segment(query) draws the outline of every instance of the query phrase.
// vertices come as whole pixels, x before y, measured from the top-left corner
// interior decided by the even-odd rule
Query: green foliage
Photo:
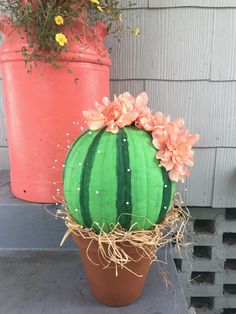
[[[97,23],[101,20],[105,21],[108,30],[112,29],[112,33],[117,33],[123,30],[123,24],[122,9],[119,5],[119,1],[113,0],[101,0],[97,1],[85,0],[30,0],[26,1],[22,0],[0,0],[0,8],[3,13],[8,16],[13,23],[18,27],[19,33],[26,32],[27,40],[30,50],[24,47],[20,50],[24,57],[26,63],[33,61],[36,64],[40,59],[55,65],[55,61],[60,53],[68,49],[67,44],[61,46],[55,39],[55,34],[62,33],[66,36],[66,29],[72,31],[75,20],[80,19],[84,21],[84,27],[89,29],[93,25]],[[63,19],[63,25],[58,25],[55,21],[55,16],[61,16]],[[130,1],[130,6],[134,5]],[[85,12],[87,17],[85,21]]]

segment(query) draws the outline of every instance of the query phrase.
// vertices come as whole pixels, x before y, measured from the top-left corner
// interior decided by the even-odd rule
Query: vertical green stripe
[[[149,133],[142,130],[137,130],[136,128],[128,127],[125,130],[128,136],[131,180],[132,205],[133,205],[131,226],[133,230],[148,229],[152,228],[158,217],[160,212],[162,202],[163,190],[163,183],[162,170],[158,167],[159,161],[155,158],[156,150],[152,144],[151,140],[152,138]]]
[[[163,189],[163,193],[161,209],[159,216],[156,223],[158,224],[159,223],[163,220],[171,204],[173,193],[174,184],[169,178],[168,173],[163,166],[162,168],[161,166],[163,179],[164,184]]]
[[[67,166],[67,163],[68,161],[70,157],[71,159],[71,155],[77,152],[74,148],[81,139],[85,137],[88,133],[88,132],[92,132],[89,130],[87,130],[74,141],[69,150],[67,153],[66,157],[64,161],[64,165]],[[65,178],[65,172],[66,168],[67,167],[63,168],[63,182]]]
[[[117,199],[116,203],[117,211],[117,217],[118,221],[124,229],[128,230],[131,226],[132,214],[132,209],[131,186],[131,180],[130,165],[128,145],[128,141],[126,132],[122,128],[117,135],[117,139],[116,143],[117,147],[117,163],[116,167],[117,175]]]
[[[106,232],[110,232],[110,224],[115,225],[117,220],[116,195],[117,191],[116,168],[116,135],[109,132],[104,132],[99,142],[97,149],[97,155],[95,159],[93,164],[89,186],[89,207],[90,213],[93,223],[93,227],[96,231],[100,232],[101,228]],[[99,226],[95,224],[99,222]]]
[[[64,174],[65,174],[63,187],[64,189],[64,193],[66,200],[68,208],[70,212],[73,217],[79,224],[83,225],[83,220],[80,209],[80,185],[82,169],[82,165],[83,165],[89,148],[94,139],[98,133],[97,131],[91,132],[89,131],[77,138],[75,145],[71,146],[74,148],[69,151],[68,156],[66,163],[66,167],[64,169]]]
[[[92,169],[96,153],[97,147],[102,136],[105,130],[106,129],[102,129],[96,136],[93,141],[89,148],[86,156],[84,162],[82,170],[80,186],[81,190],[80,195],[80,203],[81,213],[83,218],[84,224],[85,227],[90,228],[93,224],[89,208],[89,186],[91,174]]]

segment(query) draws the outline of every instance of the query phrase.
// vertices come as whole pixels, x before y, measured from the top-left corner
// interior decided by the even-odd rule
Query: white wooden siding
[[[118,95],[127,91],[131,93],[133,95],[137,95],[145,90],[145,81],[143,80],[128,80],[112,81],[111,79],[111,98],[113,98],[115,94]]]
[[[236,1],[234,0],[149,0],[149,7],[152,8],[159,8],[178,7],[216,7],[220,8],[227,7],[236,7]]]
[[[236,108],[235,104],[236,98],[236,82],[218,82],[196,81],[176,82],[178,81],[146,81],[146,85],[145,88],[149,95],[150,105],[156,110],[171,114],[175,118],[181,116],[185,119],[187,127],[192,131],[201,134],[201,138],[198,147],[236,146]]]
[[[223,10],[215,10],[214,27],[214,33],[212,55],[211,76],[211,80],[222,81],[227,81],[236,80],[236,9],[225,9]]]
[[[236,207],[236,200],[235,202],[236,196],[236,148],[218,148],[216,156],[215,177],[213,193],[213,207],[219,207],[221,206],[226,207]]]
[[[212,194],[214,182],[214,177],[213,175],[215,167],[215,162],[216,148],[207,148],[205,149],[194,149],[195,155],[195,163],[194,167],[190,169],[191,176],[186,179],[184,183],[178,183],[177,189],[181,194],[183,200],[186,205],[197,206],[208,206],[208,207],[212,206]]]
[[[120,44],[111,39],[108,44],[112,46],[112,55],[113,65],[111,75],[112,79],[149,79],[172,80],[192,80],[209,79],[211,56],[213,25],[213,19],[214,13],[212,9],[204,9],[184,8],[186,9],[176,8],[178,9],[158,10],[126,10],[127,20],[131,28],[140,27],[141,35],[135,36],[128,31],[123,37]]]

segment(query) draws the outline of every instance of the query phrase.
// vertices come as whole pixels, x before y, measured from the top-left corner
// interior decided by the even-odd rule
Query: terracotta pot
[[[0,59],[3,82],[3,90],[8,136],[12,193],[17,197],[28,201],[44,203],[56,203],[54,197],[57,193],[57,189],[62,190],[62,167],[67,151],[67,132],[73,133],[74,138],[81,132],[79,127],[75,133],[74,120],[84,126],[83,110],[93,107],[95,100],[100,101],[105,96],[109,96],[109,73],[111,62],[103,41],[107,32],[101,22],[91,30],[84,33],[82,22],[78,21],[71,32],[68,32],[68,52],[64,52],[60,60],[64,66],[59,69],[43,62],[38,62],[37,67],[33,67],[32,73],[27,73],[23,56],[19,51],[24,46],[28,47],[24,30],[19,34],[17,29],[12,25],[8,19],[4,18],[0,26],[0,31],[6,35],[0,50]],[[75,35],[83,34],[80,41],[75,39]],[[103,54],[102,63],[98,59],[101,53]],[[58,143],[64,148],[57,148]],[[53,165],[60,170],[53,169]]]
[[[79,248],[82,261],[88,280],[91,290],[95,298],[102,303],[111,306],[124,306],[132,303],[140,297],[147,277],[150,266],[150,260],[147,258],[140,258],[140,255],[135,247],[127,246],[122,246],[127,254],[137,261],[133,261],[126,264],[127,267],[133,272],[143,277],[138,277],[126,269],[118,267],[118,275],[116,278],[115,266],[112,262],[109,267],[104,269],[102,265],[106,265],[106,263],[101,256],[98,256],[98,241],[93,241],[89,248],[88,253],[87,250],[91,240],[83,239],[80,235],[72,234],[73,239]],[[89,259],[90,258],[94,262],[92,263]],[[89,258],[88,258],[87,254],[89,254]]]

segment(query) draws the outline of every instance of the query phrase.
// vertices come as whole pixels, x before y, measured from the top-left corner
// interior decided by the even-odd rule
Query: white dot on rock
[[[126,205],[129,205],[129,202],[127,200]]]
[[[90,135],[93,133],[90,131],[87,133]]]
[[[123,139],[124,142],[128,141],[126,140],[128,139]]]
[[[77,190],[80,191],[80,187],[78,187]]]
[[[102,151],[98,150],[98,154],[102,153],[100,152]]]
[[[167,209],[167,206],[164,206],[164,209]]]
[[[187,187],[186,189],[185,187],[185,191],[188,191]]]
[[[127,172],[130,172],[132,170],[128,169],[127,168]]]
[[[167,188],[167,185],[164,185],[165,188]]]
[[[99,194],[99,191],[94,192],[97,194]]]
[[[82,166],[82,163],[79,163],[79,166]]]
[[[76,207],[75,211],[78,212],[78,209]]]

